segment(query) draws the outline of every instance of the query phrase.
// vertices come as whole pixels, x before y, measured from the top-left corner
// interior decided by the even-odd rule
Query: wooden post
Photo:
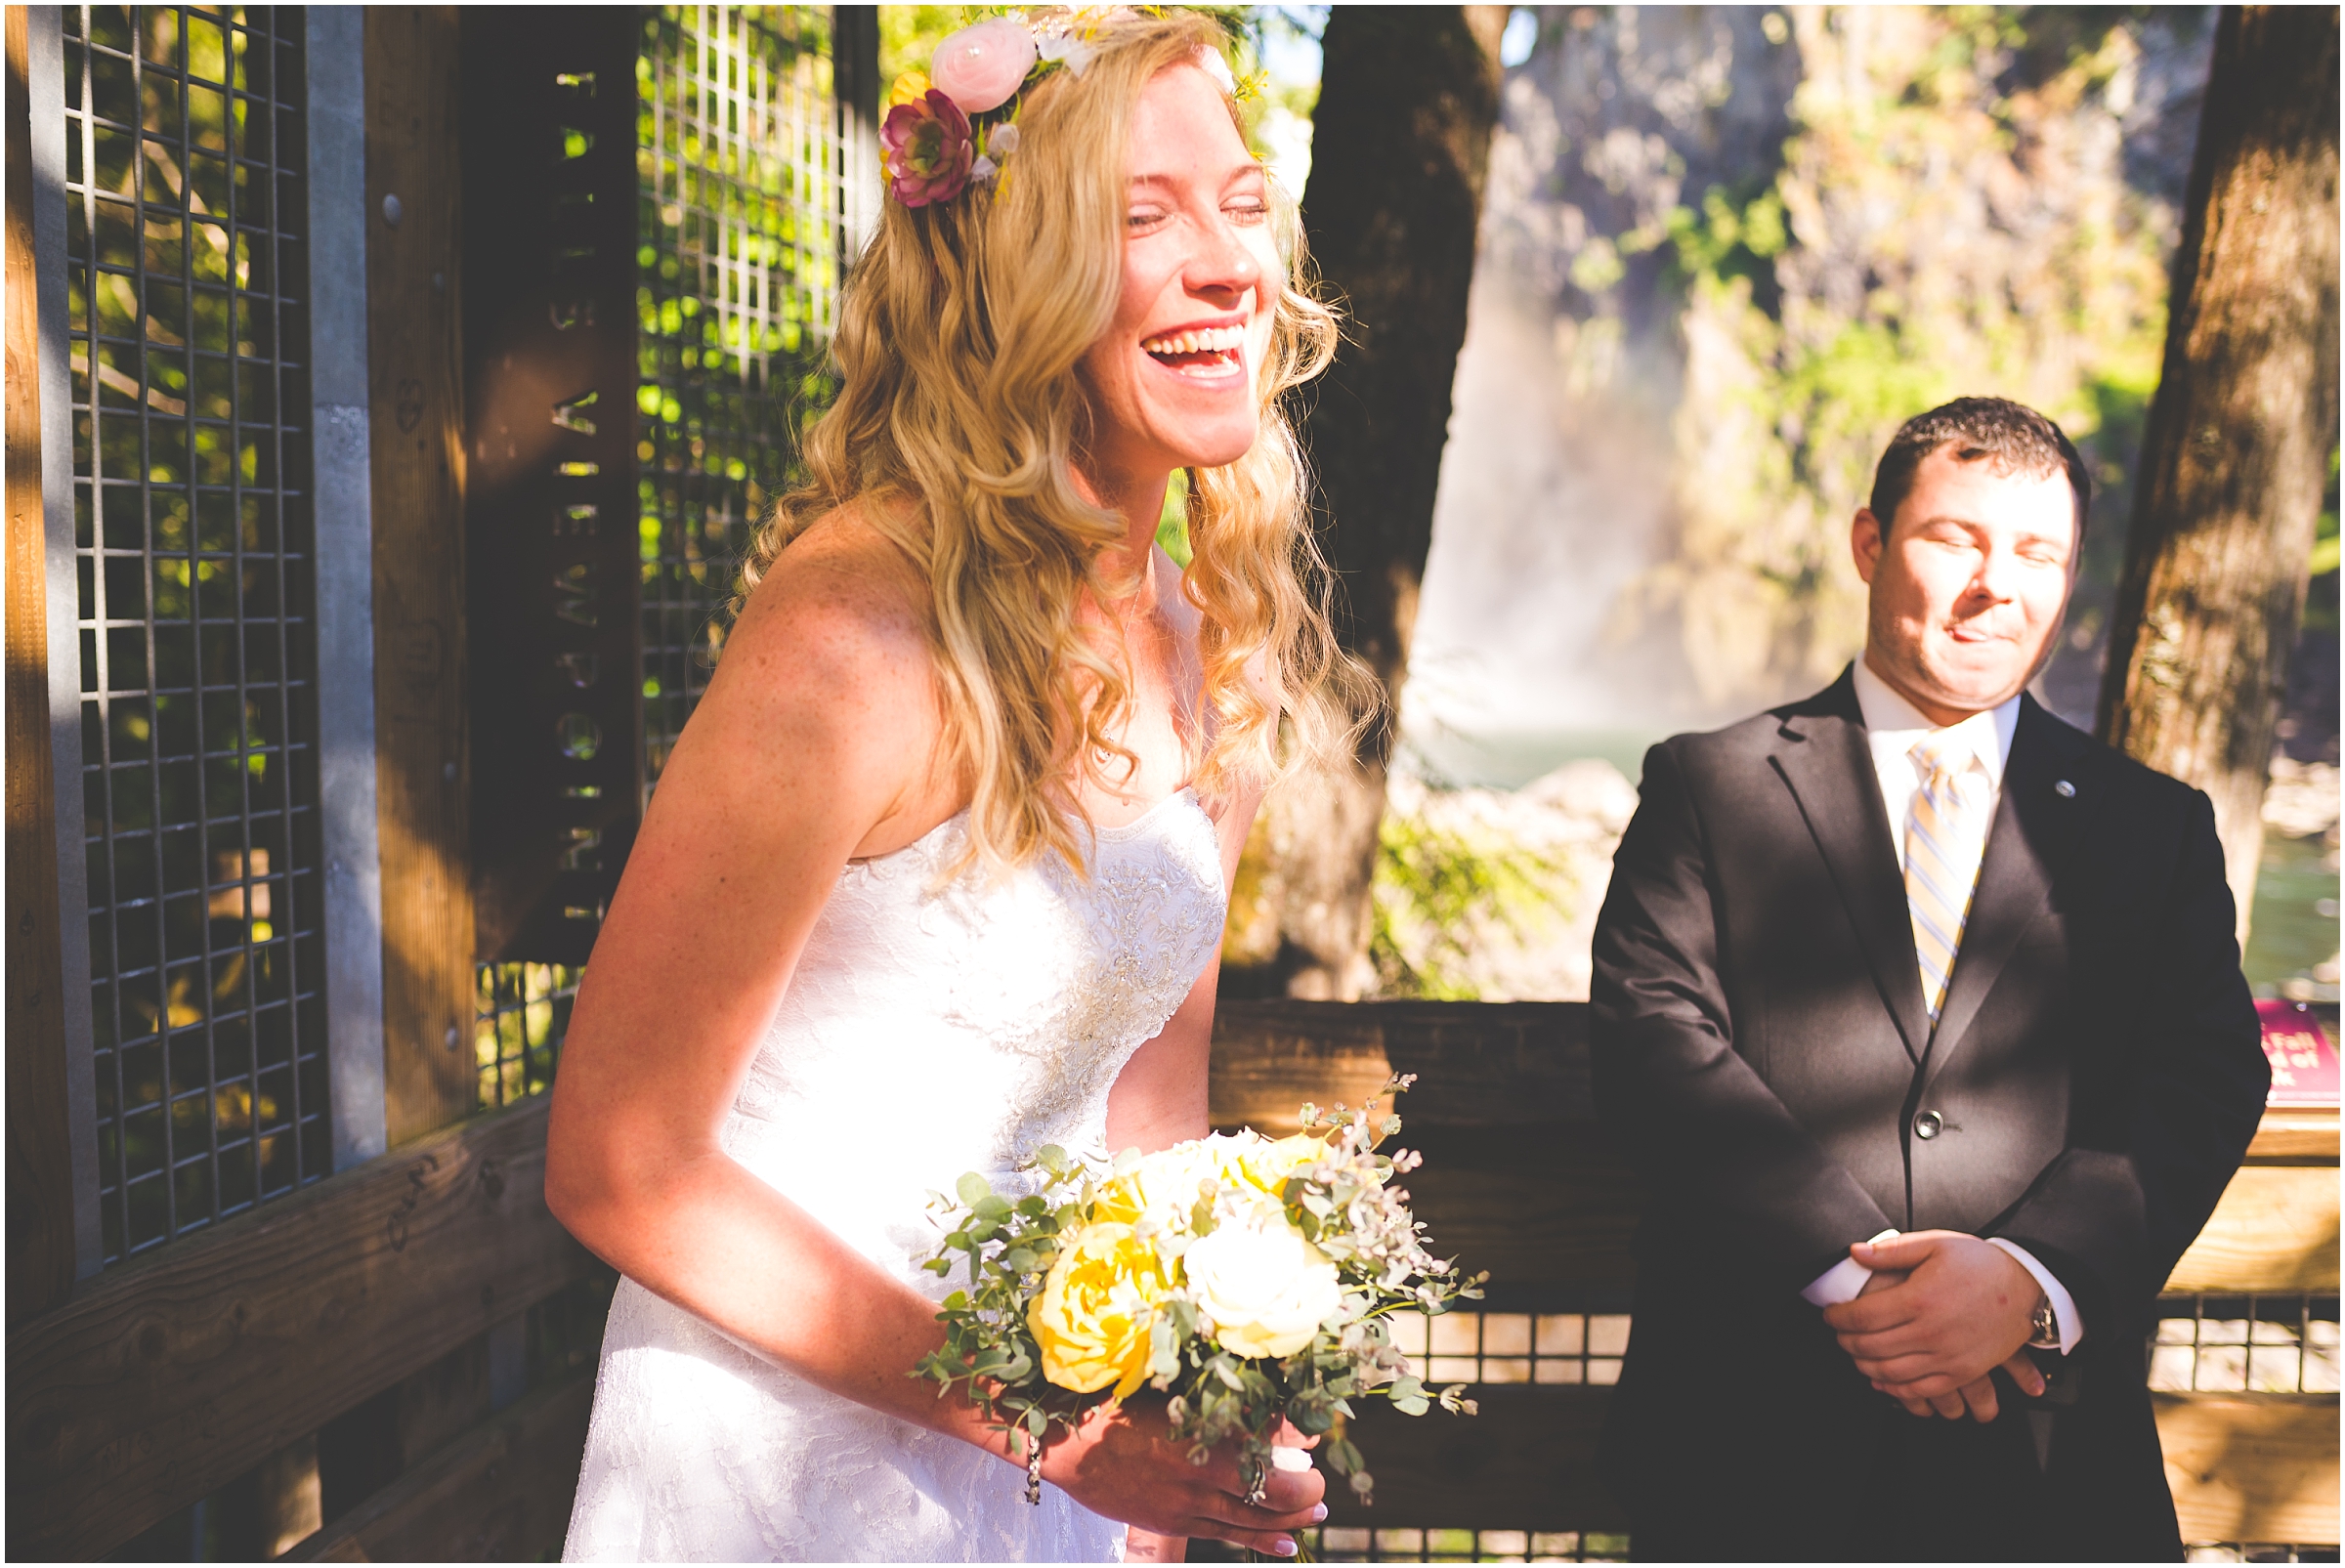
[[[473,922],[468,826],[463,407],[459,266],[458,21],[449,7],[379,7],[365,12],[366,181],[378,797],[382,888],[387,1123],[393,1147],[460,1119],[475,1109]],[[539,191],[515,191],[514,200],[543,199]]]
[[[484,960],[584,963],[640,820],[647,771],[642,678],[644,582],[638,520],[637,100],[642,16],[622,8],[576,8],[556,27],[523,8],[473,7],[463,14],[465,277],[464,325],[467,531],[474,793],[472,799],[475,951]]]
[[[1344,341],[1322,386],[1310,390],[1305,427],[1323,541],[1341,580],[1339,636],[1373,671],[1395,717],[1427,555],[1457,357],[1463,343],[1489,146],[1497,119],[1504,7],[1338,7],[1327,23],[1313,164],[1301,212],[1312,261],[1348,311]],[[1354,767],[1274,790],[1264,807],[1262,894],[1257,943],[1237,942],[1224,954],[1223,993],[1354,1000],[1368,983],[1369,896],[1383,810],[1389,725],[1370,733]]]
[[[2338,14],[2334,7],[2248,7],[2222,12],[2176,266],[2163,372],[2145,434],[2140,477],[2097,723],[2103,738],[2135,758],[2206,790],[2213,799],[2243,943],[2262,846],[2261,805],[2338,414]]]
[[[33,239],[28,10],[20,4],[6,10],[6,405],[5,449],[6,872],[7,1322],[11,1328],[62,1302],[75,1278],[75,1255],[66,1084],[49,681],[36,264]]]
[[[300,1439],[262,1462],[255,1478],[258,1497],[259,1548],[264,1557],[274,1559],[318,1532],[322,1525],[318,1438],[312,1436]]]

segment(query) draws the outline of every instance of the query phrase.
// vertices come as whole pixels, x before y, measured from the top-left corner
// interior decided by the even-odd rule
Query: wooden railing
[[[545,1107],[538,1101],[428,1136],[378,1161],[89,1281],[60,1309],[11,1334],[8,1343],[8,1548],[11,1558],[90,1558],[109,1549],[581,1275],[593,1261],[546,1212],[542,1195]]]
[[[2337,1544],[2339,1537],[2339,1403],[2336,1395],[2238,1393],[2153,1394],[2166,1467],[2186,1542]],[[2212,1218],[2167,1281],[2168,1294],[2335,1295],[2339,1290],[2339,1117],[2337,1111],[2270,1110],[2242,1166],[2236,1174]]]
[[[423,1138],[362,1168],[86,1283],[64,1305],[9,1335],[8,1550],[11,1557],[86,1558],[102,1554],[589,1273],[594,1265],[542,1205],[544,1106],[535,1101]],[[1401,1111],[1428,1165],[1409,1179],[1418,1212],[1466,1265],[1493,1272],[1493,1308],[1565,1302],[1592,1311],[1627,1310],[1639,1188],[1593,1115],[1582,1007],[1574,1004],[1271,1003],[1225,1003],[1217,1025],[1211,1094],[1215,1124],[1290,1128],[1301,1101],[1356,1103],[1394,1071],[1423,1075]],[[1330,1523],[1544,1530],[1618,1530],[1625,1521],[1592,1471],[1609,1389],[1590,1386],[1484,1387],[1474,1420],[1363,1417],[1358,1434],[1380,1476],[1373,1520],[1340,1497]],[[287,1554],[327,1559],[533,1557],[561,1544],[591,1394],[590,1364],[446,1440]],[[2336,1400],[2246,1395],[2159,1396],[2169,1470],[2189,1540],[2337,1542]],[[2337,1116],[2273,1116],[2206,1232],[2176,1272],[2176,1290],[2334,1293],[2337,1289]]]

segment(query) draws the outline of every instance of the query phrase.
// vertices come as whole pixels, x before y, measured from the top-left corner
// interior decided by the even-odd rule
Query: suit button
[[[1914,1132],[1917,1137],[1924,1140],[1934,1139],[1940,1131],[1944,1123],[1941,1116],[1934,1111],[1925,1111],[1915,1118]]]

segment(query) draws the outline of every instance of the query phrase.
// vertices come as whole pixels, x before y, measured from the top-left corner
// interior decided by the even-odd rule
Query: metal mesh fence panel
[[[1608,1313],[1452,1311],[1432,1318],[1419,1313],[1399,1313],[1387,1321],[1394,1342],[1410,1358],[1412,1369],[1429,1384],[1469,1383],[1611,1384],[1618,1381],[1630,1329],[1629,1315]]]
[[[638,446],[647,786],[653,784],[708,679],[722,635],[717,622],[755,520],[795,460],[793,415],[828,396],[824,360],[838,280],[840,148],[832,109],[828,7],[663,7],[646,14],[638,64],[640,441]]]
[[[1329,1562],[1554,1562],[1628,1560],[1629,1537],[1617,1534],[1459,1528],[1451,1529],[1377,1528],[1328,1526],[1300,1533],[1314,1559]]]
[[[576,967],[528,962],[478,966],[476,977],[476,1050],[480,1106],[487,1110],[545,1091],[552,1081],[556,1054],[567,1027],[580,973]]]
[[[64,8],[69,344],[88,887],[104,1255],[113,1262],[320,1177],[329,1167],[315,711],[304,233],[301,11],[87,6]]]
[[[2150,1387],[2161,1392],[2214,1392],[2335,1396],[2339,1393],[2339,1299],[2336,1295],[2280,1294],[2220,1296],[2200,1295],[2162,1297],[2151,1353]]]

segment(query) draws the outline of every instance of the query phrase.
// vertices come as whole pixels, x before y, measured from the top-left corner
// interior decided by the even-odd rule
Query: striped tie
[[[1939,1019],[1962,936],[1981,862],[1988,820],[1983,799],[1986,780],[1966,738],[1942,730],[1916,743],[1910,754],[1927,775],[1912,800],[1906,838],[1906,886],[1923,989],[1933,1028]]]

